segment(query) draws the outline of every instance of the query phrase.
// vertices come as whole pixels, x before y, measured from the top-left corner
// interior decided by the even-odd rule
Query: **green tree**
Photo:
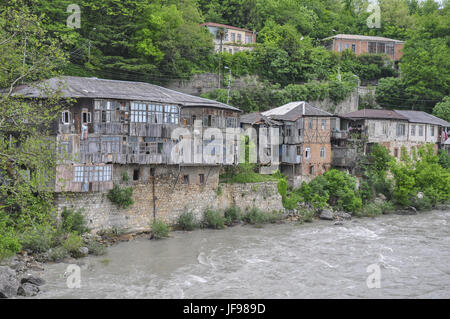
[[[448,122],[450,122],[450,96],[446,96],[443,100],[435,105],[433,109],[433,115],[434,115]]]

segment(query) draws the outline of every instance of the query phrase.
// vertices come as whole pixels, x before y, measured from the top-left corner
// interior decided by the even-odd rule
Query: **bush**
[[[34,253],[38,253],[45,252],[51,248],[54,231],[48,226],[40,225],[28,230],[20,235],[20,241],[22,248],[30,251]]]
[[[269,219],[267,215],[256,207],[254,207],[248,212],[246,213],[244,217],[244,221],[250,224],[257,225],[259,225],[268,222]]]
[[[180,229],[190,231],[190,230],[194,230],[198,225],[195,220],[195,217],[193,213],[189,211],[190,212],[184,212],[179,216],[177,226]]]
[[[274,211],[269,212],[265,213],[267,217],[266,218],[267,222],[270,223],[276,223],[280,221],[283,217],[282,213],[274,210]]]
[[[219,211],[216,211],[209,209],[204,212],[204,225],[207,227],[217,229],[221,229],[225,227],[225,219],[221,214]]]
[[[232,225],[232,224],[240,222],[242,219],[242,215],[241,211],[239,207],[233,206],[234,207],[227,208],[224,212],[225,223],[228,225]]]
[[[84,245],[83,239],[76,233],[70,233],[66,239],[63,243],[63,247],[69,252],[72,257],[76,258],[81,257],[79,249]]]
[[[48,251],[49,260],[55,262],[61,261],[63,259],[69,256],[69,252],[66,248],[62,246],[58,246],[58,247],[53,248]]]
[[[71,209],[64,208],[61,214],[62,220],[62,226],[64,230],[65,231],[69,233],[71,232],[75,232],[81,235],[87,232],[89,232],[89,230],[86,226],[86,222],[84,218],[84,217],[80,211],[75,211]]]
[[[412,206],[416,208],[417,210],[422,211],[431,210],[433,207],[433,202],[432,198],[426,195],[425,195],[421,198],[417,198],[417,197],[412,200]]]
[[[392,202],[388,201],[384,201],[380,203],[379,204],[379,205],[381,209],[383,214],[387,214],[392,213],[395,211],[395,206]]]
[[[169,237],[169,231],[170,233],[169,225],[165,222],[162,220],[154,220],[151,226],[151,234],[152,238],[156,239],[160,239],[164,238]]]
[[[314,215],[314,211],[313,210],[305,209],[301,209],[299,213],[299,220],[301,223],[306,222],[312,222],[313,220]]]
[[[125,187],[123,188],[118,185],[115,184],[108,194],[108,198],[120,208],[126,208],[132,205],[134,202],[132,198],[133,192],[133,188],[131,187]]]
[[[89,254],[91,254],[95,256],[101,256],[106,254],[107,252],[107,246],[98,242],[95,240],[91,240],[86,243],[86,247],[89,249]]]
[[[364,217],[362,216],[369,217],[375,217],[383,214],[383,211],[379,204],[372,202],[373,203],[369,203],[363,207],[362,211],[356,212],[355,215],[359,217]]]

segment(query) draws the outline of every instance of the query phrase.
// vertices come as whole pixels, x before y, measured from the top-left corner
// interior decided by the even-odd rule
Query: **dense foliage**
[[[450,30],[449,23],[449,1],[379,0],[381,19],[380,28],[369,28],[367,21],[372,12],[367,11],[369,0],[186,0],[127,0],[123,1],[109,0],[30,0],[25,3],[35,14],[44,16],[44,28],[52,36],[61,40],[63,49],[70,54],[70,63],[62,68],[67,75],[92,75],[109,78],[145,81],[164,84],[169,81],[187,79],[194,73],[209,72],[226,74],[224,66],[230,67],[233,76],[256,75],[263,81],[269,81],[271,85],[279,85],[281,89],[290,84],[300,84],[315,81],[333,81],[340,72],[356,74],[363,83],[390,77],[397,79],[398,73],[391,66],[391,62],[381,56],[364,55],[357,57],[348,50],[338,54],[325,49],[323,39],[340,33],[384,36],[405,41],[404,56],[400,63],[401,78],[397,81],[385,82],[379,94],[379,104],[384,107],[413,107],[431,111],[433,106],[449,94],[449,53],[448,46]],[[217,22],[257,31],[257,44],[252,52],[226,53],[214,53],[211,34],[199,24],[206,21]],[[277,105],[279,93],[270,87],[263,93],[246,96],[245,91],[237,90],[233,95],[231,103],[247,110],[256,110],[259,102],[269,106]],[[81,10],[81,24],[79,29],[72,29],[66,26],[68,4],[77,3]],[[223,93],[217,92],[211,97],[223,100]],[[8,1],[8,7],[20,0]],[[395,90],[389,88],[394,84]]]

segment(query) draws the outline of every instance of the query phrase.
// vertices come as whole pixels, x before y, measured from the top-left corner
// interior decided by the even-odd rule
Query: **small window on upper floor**
[[[430,126],[430,136],[434,137],[434,133],[435,129],[434,131],[434,126]]]
[[[84,124],[91,123],[91,112],[83,111],[82,114],[82,123]]]
[[[321,124],[321,128],[322,130],[326,130],[326,119],[322,119]]]
[[[183,184],[189,184],[189,175],[183,175]]]
[[[311,129],[313,128],[313,119],[310,118],[308,122],[308,126],[310,130]]]
[[[202,186],[203,185],[205,184],[205,178],[204,174],[199,174],[199,182]]]
[[[325,152],[325,147],[321,147],[320,152],[320,156],[321,158],[325,158],[326,153]]]
[[[62,114],[61,120],[63,124],[70,124],[71,122],[71,115],[70,111],[63,111]]]
[[[305,151],[305,158],[308,159],[310,158],[310,148],[306,148]]]

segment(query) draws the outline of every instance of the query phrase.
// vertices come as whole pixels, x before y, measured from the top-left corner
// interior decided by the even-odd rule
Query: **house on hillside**
[[[370,54],[385,54],[390,57],[392,61],[398,62],[403,55],[402,50],[404,45],[404,41],[397,40],[378,36],[370,36],[346,34],[337,34],[337,35],[323,39],[327,47],[331,50],[337,52],[341,52],[345,50],[350,50],[357,55],[369,53]]]
[[[340,131],[335,133],[332,138],[333,162],[339,167],[338,163],[342,162],[341,167],[350,167],[355,163],[350,160],[356,156],[355,152],[354,143],[349,143],[350,139],[364,141],[364,153],[370,150],[370,144],[377,143],[384,146],[390,151],[391,155],[399,159],[401,158],[401,152],[403,147],[410,155],[412,149],[428,143],[432,143],[436,152],[444,144],[443,133],[446,127],[450,127],[449,123],[430,114],[420,111],[383,110],[373,109],[366,109],[349,113],[341,116],[340,125]]]
[[[330,113],[317,108],[304,101],[299,101],[289,103],[262,113],[262,115],[278,122],[282,123],[281,127],[280,148],[280,169],[282,173],[286,175],[291,186],[296,187],[300,186],[303,181],[308,181],[325,172],[331,167],[331,155],[330,132],[336,125],[336,118]]]
[[[233,54],[237,52],[244,51],[251,51],[256,43],[256,32],[247,29],[216,23],[210,22],[207,22],[200,25],[206,27],[207,27],[210,33],[214,35],[214,40],[215,52],[219,52],[219,51],[232,53]],[[223,30],[223,34],[220,33],[220,30]]]

